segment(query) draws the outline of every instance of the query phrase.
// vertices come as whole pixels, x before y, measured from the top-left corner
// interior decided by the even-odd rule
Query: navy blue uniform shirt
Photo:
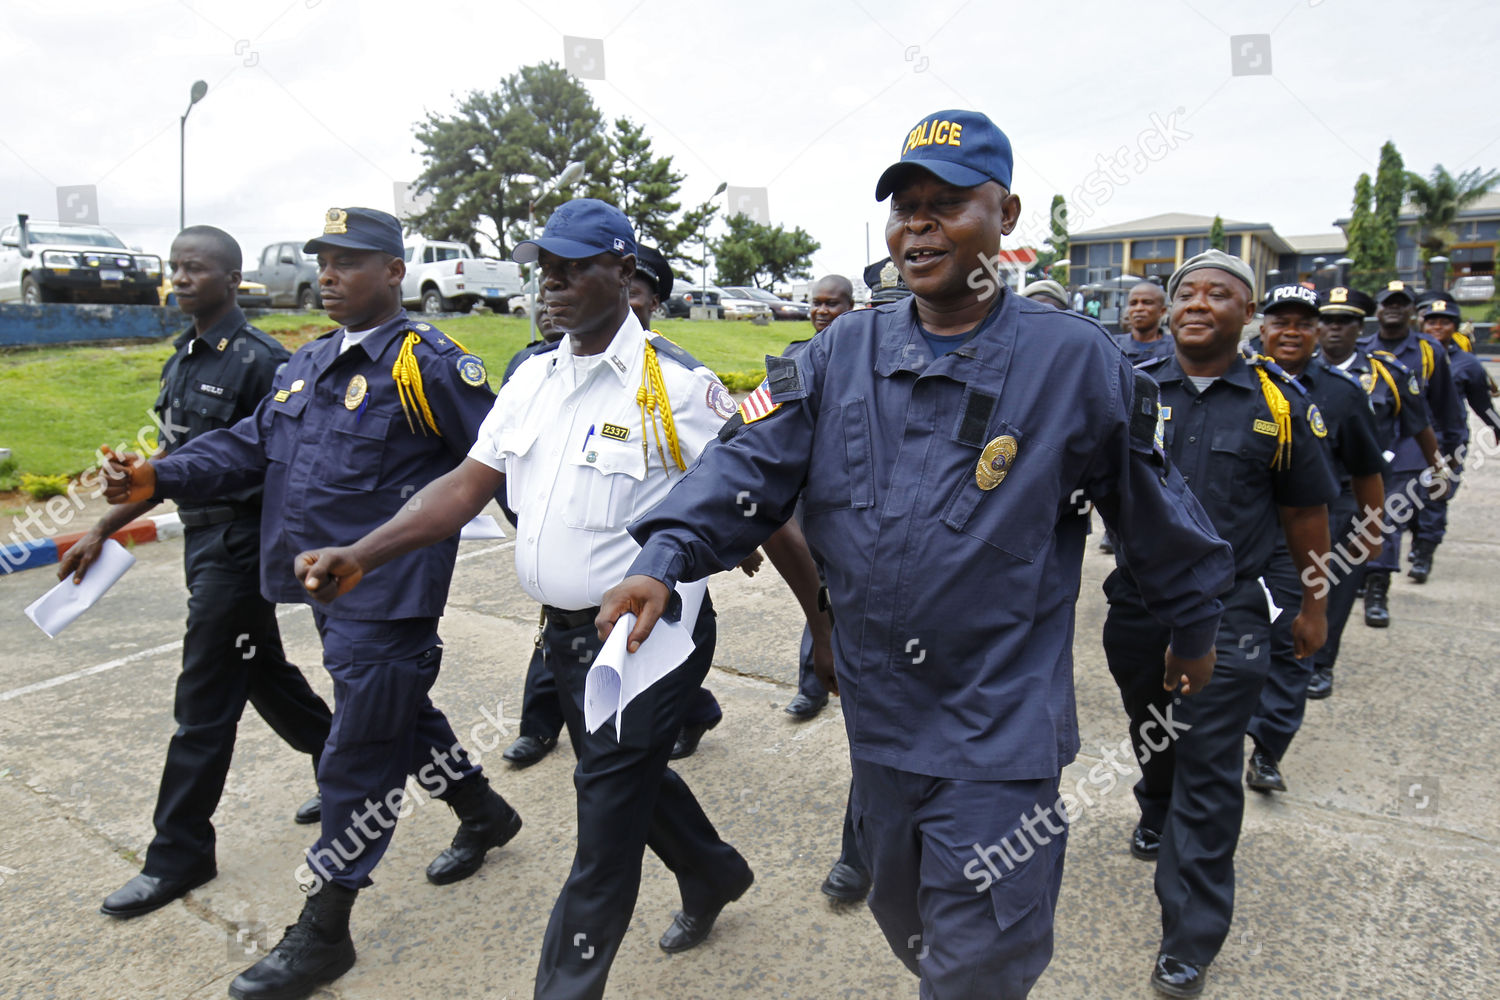
[[[1164,333],[1156,341],[1144,342],[1136,340],[1131,333],[1117,334],[1113,338],[1132,365],[1139,365],[1156,358],[1169,357],[1175,353],[1175,341],[1169,333]]]
[[[1482,420],[1500,436],[1500,417],[1494,412],[1489,391],[1489,382],[1480,360],[1451,341],[1446,347],[1454,384],[1460,399]],[[1462,442],[1467,444],[1470,439],[1467,419],[1463,428]]]
[[[1232,554],[1153,442],[1157,421],[1154,384],[1133,371],[1102,328],[1089,319],[1004,293],[970,341],[937,359],[919,330],[913,299],[841,315],[794,359],[768,358],[768,388],[778,408],[708,449],[662,502],[630,527],[644,547],[631,569],[671,584],[731,567],[789,517],[801,493],[807,542],[824,560],[835,621],[834,650],[853,756],[863,760],[936,777],[986,780],[1051,779],[1076,754],[1078,741],[1073,694],[1073,630],[1089,499],[1096,504],[1140,575],[1150,608],[1174,630],[1175,649],[1190,657],[1212,647],[1221,608],[1217,597],[1233,584]],[[994,474],[1006,438],[1015,446],[1003,480],[981,489],[976,467]]]
[[[1370,407],[1375,417],[1377,440],[1384,450],[1394,452],[1401,438],[1413,438],[1431,425],[1421,393],[1420,380],[1413,377],[1413,373],[1399,362],[1388,359],[1373,358],[1362,349],[1356,348],[1345,371],[1356,378],[1365,390]]]
[[[1345,492],[1351,489],[1350,478],[1385,473],[1386,463],[1383,454],[1385,446],[1378,439],[1375,417],[1359,380],[1314,356],[1295,380],[1318,407],[1327,431],[1326,441],[1334,474]]]
[[[199,338],[191,325],[173,341],[175,351],[163,368],[159,395],[154,406],[161,423],[159,442],[169,453],[204,433],[231,425],[251,413],[268,392],[278,368],[290,358],[290,352],[276,340],[251,326],[238,306],[233,306]],[[211,498],[213,502],[259,503],[261,492],[259,484]]]
[[[413,322],[402,312],[341,354],[342,328],[301,348],[278,374],[271,390],[253,414],[229,428],[208,433],[155,463],[158,496],[193,500],[263,482],[261,589],[268,601],[311,604],[311,598],[293,574],[293,559],[300,550],[351,544],[395,515],[414,493],[463,462],[495,398],[471,357],[430,324]],[[442,615],[458,544],[458,536],[400,557],[366,575],[358,589],[318,609],[330,617],[372,621]],[[416,331],[421,340],[414,348],[428,404],[441,435],[412,426],[398,398],[392,371],[407,331]]]
[[[1273,467],[1278,445],[1274,417],[1264,397],[1261,380],[1250,364],[1237,354],[1224,374],[1200,392],[1183,371],[1175,356],[1142,367],[1159,384],[1165,442],[1172,461],[1205,509],[1217,533],[1232,546],[1237,579],[1262,577],[1282,531],[1277,507],[1314,507],[1331,503],[1341,492],[1330,465],[1327,445],[1314,433],[1310,408],[1316,405],[1300,390],[1272,376],[1279,392],[1291,403],[1291,447],[1289,460]],[[1132,559],[1119,559],[1127,581],[1141,589]]]
[[[1417,376],[1430,421],[1436,435],[1439,449],[1443,454],[1451,454],[1463,440],[1466,427],[1463,408],[1453,383],[1447,353],[1440,342],[1424,334],[1411,332],[1399,341],[1385,341],[1376,334],[1360,339],[1359,346],[1368,352],[1387,351]],[[1409,472],[1426,468],[1428,464],[1414,438],[1403,438],[1397,446],[1391,464],[1394,471]],[[1430,371],[1424,364],[1424,343],[1431,362]]]

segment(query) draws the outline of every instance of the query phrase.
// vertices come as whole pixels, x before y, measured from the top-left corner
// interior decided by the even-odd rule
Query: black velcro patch
[[[983,448],[986,442],[987,429],[997,402],[996,396],[971,389],[966,390],[966,402],[957,435],[957,442],[977,448]]]
[[[1159,397],[1159,388],[1151,377],[1137,370],[1134,374],[1134,387],[1129,432],[1131,439],[1148,449],[1154,445],[1158,419]]]
[[[743,416],[739,412],[735,412],[721,427],[718,433],[718,439],[722,442],[728,442],[745,424]]]
[[[799,369],[795,359],[777,356],[765,356],[768,388],[773,402],[778,403],[805,398],[807,394],[802,382]]]

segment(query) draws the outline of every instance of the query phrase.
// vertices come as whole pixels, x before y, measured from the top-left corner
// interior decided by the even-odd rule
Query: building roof
[[[1500,217],[1500,191],[1493,191],[1482,196],[1474,203],[1459,212],[1459,218],[1463,219]],[[1399,216],[1399,222],[1415,222],[1419,212],[1409,200],[1403,204]],[[1334,224],[1346,231],[1352,219],[1349,215],[1334,220]]]
[[[1326,253],[1336,253],[1343,254],[1347,249],[1347,238],[1343,232],[1304,235],[1289,235],[1281,238],[1291,247],[1292,252],[1300,255]]]
[[[1195,234],[1200,228],[1205,236],[1212,225],[1214,217],[1184,213],[1164,213],[1158,215],[1070,234],[1071,241],[1134,237],[1158,235]],[[1222,219],[1225,230],[1270,229],[1269,224],[1247,222],[1239,220]]]

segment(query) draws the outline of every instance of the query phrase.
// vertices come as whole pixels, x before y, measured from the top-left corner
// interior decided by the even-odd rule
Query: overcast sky
[[[8,83],[0,123],[0,217],[57,218],[57,185],[97,184],[100,219],[131,243],[165,254],[178,218],[178,123],[194,79],[210,84],[187,124],[187,219],[229,229],[251,257],[267,242],[316,234],[328,206],[360,204],[392,210],[392,185],[421,171],[411,127],[429,111],[448,112],[469,89],[490,90],[521,65],[565,58],[563,35],[603,40],[605,79],[585,81],[606,118],[632,116],[685,175],[684,201],[699,202],[719,184],[767,188],[772,222],[805,227],[822,245],[814,267],[856,275],[866,261],[866,224],[874,260],[883,256],[884,207],[872,201],[875,181],[917,121],[940,108],[984,110],[1010,135],[1017,157],[1013,188],[1041,229],[1053,193],[1068,195],[1074,232],[1173,210],[1272,223],[1282,235],[1326,232],[1347,212],[1356,175],[1374,170],[1381,142],[1394,138],[1410,170],[1500,165],[1500,9],[1490,0],[1433,5],[1431,17],[1398,0],[1301,0],[1026,3],[865,0],[728,3],[667,1],[400,3],[389,0],[72,0],[64,6],[1,0],[0,58]]]

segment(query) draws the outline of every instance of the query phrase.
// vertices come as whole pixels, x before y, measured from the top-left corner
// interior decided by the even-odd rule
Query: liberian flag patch
[[[739,412],[745,424],[754,422],[767,416],[779,409],[779,404],[772,402],[768,382],[763,383],[748,396],[739,407]]]

